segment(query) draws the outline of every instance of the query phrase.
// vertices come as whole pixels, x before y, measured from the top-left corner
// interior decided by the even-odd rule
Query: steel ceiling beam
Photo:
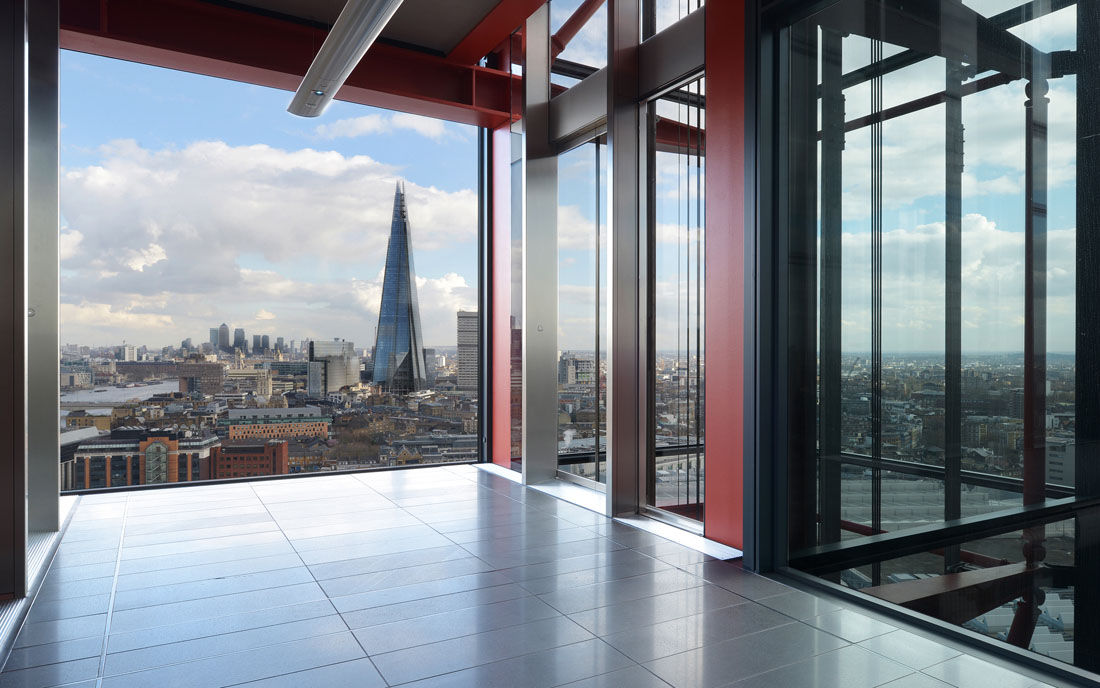
[[[501,0],[497,6],[487,14],[477,26],[448,54],[447,59],[457,64],[474,64],[509,38],[513,32],[522,27],[527,18],[545,2],[545,0]]]
[[[317,27],[196,0],[106,0],[99,2],[60,0],[60,44],[62,48],[286,90],[295,91],[327,34]],[[520,80],[505,71],[461,64],[414,50],[378,43],[369,51],[338,93],[337,99],[478,126],[495,127],[510,121],[520,94]]]

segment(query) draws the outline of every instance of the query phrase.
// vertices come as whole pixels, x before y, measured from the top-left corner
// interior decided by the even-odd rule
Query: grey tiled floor
[[[919,688],[986,686],[1030,688],[1043,684],[855,611],[742,570],[737,563],[719,561],[469,466],[449,467],[84,496],[0,679],[0,688],[63,685],[101,688],[161,686],[376,686],[536,688],[567,685],[576,688],[864,687]]]

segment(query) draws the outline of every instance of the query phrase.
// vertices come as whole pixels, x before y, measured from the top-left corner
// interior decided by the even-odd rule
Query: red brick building
[[[257,438],[258,439],[225,440],[211,451],[212,478],[219,479],[285,474],[289,473],[288,444],[286,440]]]

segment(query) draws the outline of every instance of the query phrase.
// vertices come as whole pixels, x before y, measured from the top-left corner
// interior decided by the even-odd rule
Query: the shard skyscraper
[[[389,391],[415,391],[425,388],[426,372],[412,252],[412,247],[404,187],[399,181],[395,192],[391,230],[388,245],[373,364],[373,381]]]

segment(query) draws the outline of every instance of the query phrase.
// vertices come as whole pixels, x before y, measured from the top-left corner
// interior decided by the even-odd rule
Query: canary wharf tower
[[[421,325],[416,288],[408,214],[403,183],[399,182],[395,191],[391,229],[388,245],[374,357],[373,380],[389,391],[416,391],[425,387],[425,366]]]

